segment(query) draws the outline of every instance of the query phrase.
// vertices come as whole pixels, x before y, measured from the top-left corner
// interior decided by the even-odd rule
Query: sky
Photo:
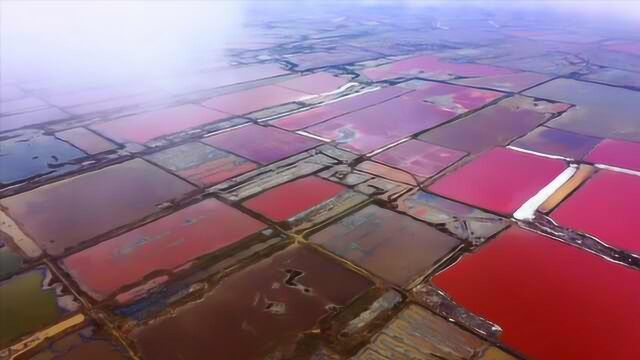
[[[303,4],[296,1],[262,1],[258,2],[230,1],[30,1],[0,0],[0,74],[5,80],[14,77],[22,79],[46,77],[51,79],[78,80],[89,77],[114,81],[140,77],[154,77],[187,69],[205,59],[210,63],[224,62],[223,49],[228,45],[250,39],[252,34],[244,31],[244,24],[255,16],[257,7],[278,9],[268,14],[285,14],[294,8],[333,7],[326,1],[308,1]],[[345,14],[362,6],[406,8],[408,14],[427,6],[442,6],[469,11],[495,9],[540,14],[541,19],[550,11],[574,18],[578,16],[588,23],[640,28],[640,1],[470,1],[395,1],[363,0],[354,2],[339,1],[340,8]]]

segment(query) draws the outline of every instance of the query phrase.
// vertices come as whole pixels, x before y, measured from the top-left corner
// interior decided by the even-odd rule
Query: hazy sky
[[[296,1],[271,2],[266,0],[254,3],[238,1],[104,1],[0,1],[0,54],[2,77],[37,78],[43,76],[66,79],[88,77],[113,79],[155,75],[187,68],[203,56],[213,63],[217,57],[221,59],[222,49],[227,45],[252,37],[243,28],[243,23],[248,19],[250,10],[260,7],[275,6],[283,15],[298,6],[336,8],[326,1],[308,2],[303,5]],[[518,2],[514,1],[434,2],[417,1],[391,2],[364,0],[349,4],[344,1],[336,2],[345,13],[349,12],[348,6],[378,6],[382,4],[417,12],[423,6],[447,4],[467,9],[519,9],[535,13],[553,10],[562,11],[572,18],[579,14],[587,22],[609,23],[620,26],[636,26],[640,32],[640,1],[604,2],[580,1],[552,1]]]

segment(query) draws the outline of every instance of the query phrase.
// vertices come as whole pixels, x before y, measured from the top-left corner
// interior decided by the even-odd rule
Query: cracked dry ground
[[[0,154],[0,349],[1,359],[484,359],[639,359],[640,353],[640,240],[637,229],[640,209],[640,40],[633,32],[603,36],[586,25],[530,31],[522,20],[496,22],[481,18],[434,18],[433,14],[412,14],[411,21],[398,25],[392,15],[360,13],[343,17],[317,14],[317,21],[290,19],[247,25],[256,40],[228,50],[228,65],[194,69],[167,82],[114,84],[72,84],[11,80],[1,83]]]

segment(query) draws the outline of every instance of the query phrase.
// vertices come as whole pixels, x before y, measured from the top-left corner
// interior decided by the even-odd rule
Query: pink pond
[[[631,251],[640,254],[640,240],[637,235],[638,214],[640,214],[640,177],[623,173],[601,170],[585,183],[573,194],[563,202],[559,206],[551,215],[560,225],[593,235],[609,245]]]
[[[606,139],[601,142],[586,156],[585,160],[597,164],[603,164],[627,169],[631,170],[640,171],[640,143],[610,139]]]
[[[277,83],[277,86],[313,95],[316,95],[337,90],[349,82],[349,78],[336,76],[326,72],[319,72],[314,74],[297,77],[292,79]]]
[[[392,86],[381,89],[351,96],[331,103],[308,110],[297,113],[272,121],[271,124],[280,128],[287,130],[299,130],[312,125],[317,124],[341,115],[368,107],[388,100],[401,95],[411,90]]]
[[[498,92],[445,84],[427,81],[421,83],[414,92],[408,93],[406,97],[425,102],[461,114],[483,106],[492,101],[504,95]]]
[[[514,70],[487,65],[477,64],[453,63],[442,60],[436,56],[428,55],[423,55],[401,60],[377,67],[364,70],[363,73],[369,78],[376,81],[398,77],[412,75],[435,79],[445,79],[458,76],[470,77],[514,74]]]
[[[83,289],[98,299],[103,299],[121,287],[138,281],[154,271],[171,270],[197,258],[234,243],[266,227],[267,226],[235,209],[214,199],[209,199],[143,226],[63,259],[62,264]]]
[[[457,84],[498,90],[512,92],[519,92],[539,84],[552,78],[553,76],[528,72],[518,72],[520,73],[494,75],[468,78],[451,81]]]
[[[430,191],[448,198],[505,215],[509,215],[513,213],[530,198],[549,183],[568,166],[563,161],[541,157],[503,148],[495,148],[479,155],[468,163],[441,178],[429,187]]]
[[[202,141],[215,147],[228,151],[261,164],[267,164],[307,150],[320,144],[320,141],[311,138],[296,134],[287,132],[273,127],[265,127],[257,125],[248,125],[206,138]]]
[[[195,105],[184,105],[173,107],[120,118],[92,125],[90,128],[107,137],[118,142],[124,143],[129,142],[143,144],[148,142],[153,139],[172,134],[191,128],[217,122],[230,116],[229,114]]]
[[[449,120],[461,113],[483,105],[500,96],[500,94],[494,92],[428,82],[423,85],[420,89],[374,106],[347,114],[308,128],[307,132],[335,141],[343,148],[361,154],[365,154],[400,140],[416,133],[426,130]]]
[[[401,169],[410,173],[419,178],[427,178],[432,176],[454,163],[467,154],[466,153],[416,140],[411,140],[393,147],[375,156],[373,160]]]
[[[640,272],[606,260],[586,251],[516,227],[512,227],[482,247],[475,253],[463,256],[462,260],[433,278],[433,282],[458,304],[502,328],[501,341],[532,359],[634,359],[640,357],[640,347],[636,346],[638,340],[637,325],[640,320],[640,287],[630,285],[640,282]]]
[[[230,114],[237,115],[241,115],[251,113],[260,110],[300,100],[309,97],[309,94],[273,85],[269,85],[219,96],[210,99],[202,103],[203,106]]]
[[[538,127],[525,136],[511,143],[512,146],[541,153],[560,156],[573,159],[581,159],[595,147],[600,141],[600,139],[557,129],[545,127]]]
[[[627,43],[622,43],[618,44],[608,45],[607,48],[611,50],[623,52],[636,55],[640,55],[640,42],[631,42]]]
[[[346,189],[344,186],[315,176],[311,176],[290,182],[267,191],[243,203],[243,206],[263,215],[272,220],[277,221],[284,221],[298,214],[334,197]]]

